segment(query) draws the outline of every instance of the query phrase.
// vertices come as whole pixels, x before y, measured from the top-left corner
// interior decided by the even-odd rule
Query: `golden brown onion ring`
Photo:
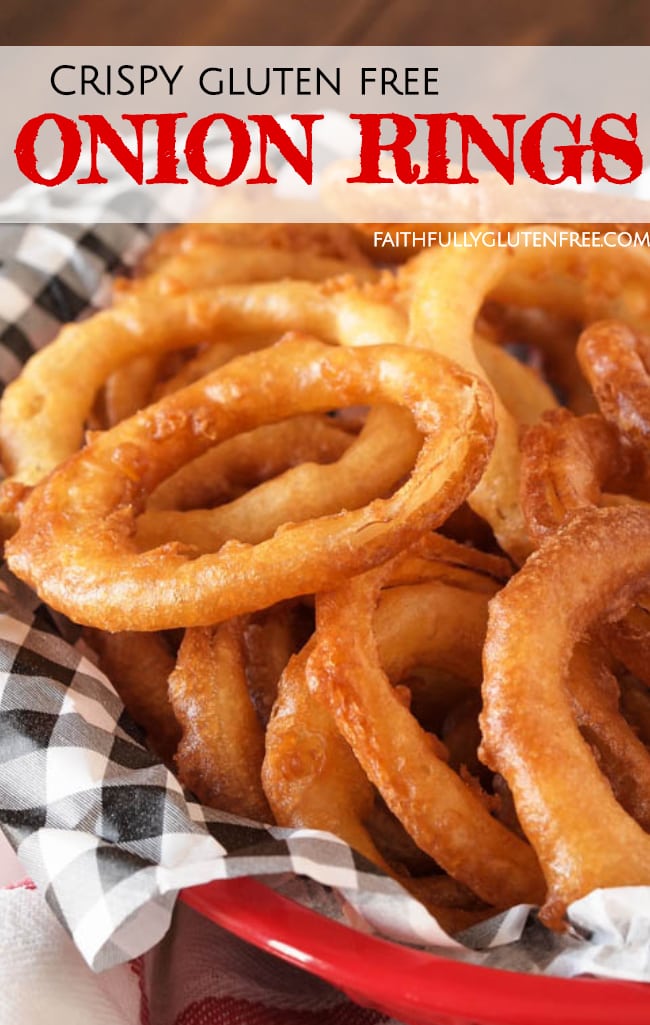
[[[136,537],[138,545],[144,550],[176,540],[191,545],[200,553],[214,552],[230,539],[256,544],[271,537],[283,523],[296,523],[336,513],[342,509],[357,509],[378,496],[388,495],[412,468],[421,443],[421,438],[408,411],[384,405],[372,410],[359,436],[349,444],[349,436],[339,459],[322,464],[309,459],[307,447],[308,434],[295,448],[295,459],[290,449],[286,450],[285,460],[289,467],[277,476],[260,484],[231,501],[212,509],[201,508],[184,511],[150,509],[138,518]],[[279,425],[271,425],[253,432],[256,436],[262,431]],[[203,462],[215,450],[195,462]],[[306,461],[300,461],[301,450]]]
[[[45,601],[82,623],[116,631],[126,627],[147,630],[211,624],[340,582],[349,575],[382,562],[443,521],[477,483],[492,446],[494,427],[490,396],[484,385],[440,356],[420,350],[388,346],[348,349],[328,346],[297,335],[272,348],[243,357],[95,438],[33,491],[22,507],[20,530],[7,545],[7,560],[13,572],[32,586]],[[150,494],[165,478],[218,442],[267,422],[334,406],[376,403],[401,404],[409,408],[424,439],[410,478],[389,499],[377,499],[360,509],[285,527],[257,547],[229,541],[217,554],[195,558],[195,553],[173,544],[138,554],[133,541],[134,522]]]
[[[402,702],[382,669],[373,632],[373,614],[380,592],[390,573],[390,565],[353,578],[337,589],[317,596],[317,621],[316,642],[307,666],[308,685],[316,697],[325,701],[340,731],[388,805],[421,848],[430,854],[443,869],[491,905],[502,906],[542,899],[543,889],[538,863],[531,849],[490,816],[482,801],[436,753],[429,734],[425,733]]]
[[[647,285],[650,268],[650,254],[647,249],[575,249],[567,244],[556,248],[519,246],[516,250],[492,249],[431,248],[419,254],[400,272],[402,286],[410,303],[409,343],[431,348],[459,361],[464,368],[489,381],[474,347],[475,321],[485,299],[526,307],[540,307],[587,324],[606,316],[620,316],[639,328],[650,327],[650,302]],[[488,468],[469,503],[491,526],[500,545],[519,562],[529,553],[530,547],[519,503],[519,470],[518,425],[508,411],[494,381],[497,440]]]
[[[259,821],[271,821],[270,811],[261,786],[260,775],[264,751],[264,731],[253,706],[247,687],[243,651],[242,625],[239,620],[232,620],[213,628],[198,628],[187,630],[179,649],[177,663],[169,681],[169,696],[176,717],[183,731],[176,755],[176,763],[179,779],[206,805]]]
[[[452,933],[469,926],[486,915],[474,910],[471,895],[446,875],[413,879],[385,861],[373,838],[371,824],[376,823],[374,788],[359,765],[350,748],[339,732],[328,709],[310,694],[306,678],[306,666],[314,644],[310,641],[300,653],[291,659],[280,680],[277,700],[267,729],[265,758],[262,773],[264,789],[278,824],[291,828],[321,829],[333,833],[398,881],[429,908],[444,929]]]
[[[130,714],[143,728],[151,745],[165,761],[170,762],[175,752],[180,736],[180,729],[168,697],[167,683],[175,664],[171,650],[161,635],[154,633],[124,632],[110,634],[100,630],[86,631],[86,639],[98,656],[100,668],[109,678]]]
[[[152,243],[140,269],[141,273],[133,279],[117,281],[115,288],[116,298],[121,299],[137,296],[163,297],[229,284],[274,281],[283,278],[318,281],[348,273],[358,280],[371,280],[378,277],[357,246],[353,230],[341,226],[340,230],[306,226],[298,231],[263,225],[189,225],[167,232]],[[112,426],[147,404],[158,376],[158,359],[154,356],[145,356],[116,371],[106,382],[104,403],[107,415],[107,426]],[[214,352],[209,370],[219,365]],[[144,262],[149,266],[149,273],[142,275]],[[248,350],[241,346],[232,356]],[[260,347],[261,341],[249,348]],[[339,255],[345,249],[346,256]]]
[[[548,414],[524,434],[522,442],[521,484],[522,506],[530,536],[539,544],[569,520],[580,509],[601,505],[634,503],[638,500],[625,494],[611,494],[609,490],[635,489],[648,495],[648,464],[643,450],[626,442],[615,426],[596,414],[576,418],[567,410],[561,409]],[[604,625],[600,632],[607,647],[626,667],[643,679],[650,680],[650,619],[643,609],[635,608],[618,622]],[[591,672],[602,678],[603,669]]]
[[[324,464],[338,459],[351,444],[353,437],[339,427],[332,418],[318,414],[305,414],[238,435],[208,450],[204,455],[189,463],[159,486],[149,499],[148,509],[171,509],[180,510],[206,507],[231,498],[243,489],[275,476],[290,467],[308,460]]]
[[[626,443],[615,427],[596,413],[577,418],[565,408],[546,413],[541,421],[524,432],[521,443],[521,503],[529,535],[538,544],[582,508],[607,504],[609,492],[623,490],[629,486],[641,488],[648,473],[643,454]]]
[[[300,654],[292,658],[279,681],[278,696],[267,728],[265,757],[262,772],[264,790],[279,825],[295,828],[305,827],[329,831],[343,839],[371,861],[388,871],[388,867],[371,838],[366,825],[374,806],[374,790],[336,726],[327,708],[310,695],[305,678],[305,667],[314,642],[309,642]]]
[[[596,396],[602,415],[617,426],[624,435],[634,442],[647,445],[650,440],[650,341],[622,322],[606,321],[592,325],[582,333],[578,343],[577,352],[580,365]]]
[[[329,342],[355,346],[404,341],[404,315],[380,291],[302,282],[287,282],[250,286],[236,285],[169,298],[162,309],[158,300],[137,298],[97,314],[83,322],[65,326],[55,341],[31,357],[20,376],[6,388],[0,408],[0,452],[5,470],[23,483],[34,484],[80,447],[85,425],[98,390],[112,373],[136,357],[157,354],[198,345],[222,332],[251,334],[297,330],[311,332]]]
[[[566,526],[548,540],[491,602],[488,632],[484,652],[484,708],[481,718],[484,760],[505,778],[512,792],[520,822],[537,853],[550,889],[543,913],[546,922],[558,927],[568,903],[599,887],[650,884],[650,838],[619,805],[576,724],[565,682],[573,649],[588,630],[603,620],[619,620],[640,596],[650,589],[650,511],[636,507],[580,510]]]
[[[470,506],[490,524],[499,543],[511,555],[520,562],[530,549],[519,504],[518,483],[519,456],[517,423],[507,410],[495,386],[491,385],[474,348],[475,323],[485,298],[507,271],[509,253],[500,250],[427,249],[409,262],[402,276],[402,281],[410,299],[410,322],[408,340],[411,345],[431,349],[455,360],[490,385],[494,394],[497,438],[489,464],[469,502]]]
[[[650,753],[623,716],[619,707],[619,687],[615,677],[606,664],[605,653],[587,645],[577,645],[570,666],[567,683],[573,702],[577,721],[584,736],[598,753],[599,763],[608,780],[619,803],[646,831],[650,829]]]

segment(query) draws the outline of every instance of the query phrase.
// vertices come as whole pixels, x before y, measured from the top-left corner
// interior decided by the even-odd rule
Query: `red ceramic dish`
[[[332,983],[357,1002],[393,1016],[407,1025],[550,1025],[647,1025],[650,1021],[650,987],[643,984],[591,979],[565,979],[518,974],[463,964],[369,936],[329,920],[277,894],[253,879],[246,878],[213,883],[185,890],[182,897],[188,905],[245,940]]]

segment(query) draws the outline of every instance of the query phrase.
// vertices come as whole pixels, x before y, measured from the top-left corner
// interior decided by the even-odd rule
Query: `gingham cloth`
[[[538,926],[526,907],[516,908],[464,934],[465,948],[445,935],[420,904],[335,837],[309,830],[289,831],[257,825],[205,809],[184,793],[173,775],[150,755],[115,693],[79,639],[77,629],[40,603],[5,570],[0,572],[0,825],[37,887],[87,963],[95,969],[112,969],[156,947],[170,927],[175,897],[183,887],[241,875],[262,875],[271,886],[290,886],[291,896],[341,921],[352,920],[406,942],[445,949],[449,956],[520,970],[570,975],[580,971],[650,979],[650,890],[615,892],[576,912],[581,930],[563,937],[552,936]],[[106,222],[95,226],[0,225],[0,382],[7,383],[34,350],[50,341],[62,322],[78,318],[107,302],[111,277],[143,249],[154,228]],[[314,882],[301,887],[301,877]]]
[[[204,808],[183,791],[175,777],[144,747],[141,734],[104,676],[89,659],[75,629],[43,605],[4,568],[0,579],[0,822],[26,868],[90,965],[97,969],[111,967],[150,949],[167,930],[175,895],[184,886],[240,875],[302,873],[354,896],[403,902],[403,890],[336,838],[309,830],[293,831],[261,826]],[[418,903],[409,899],[404,926],[407,937],[411,918],[414,941],[444,941],[444,937]]]

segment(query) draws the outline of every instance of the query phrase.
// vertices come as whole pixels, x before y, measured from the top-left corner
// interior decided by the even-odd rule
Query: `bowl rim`
[[[582,1025],[646,1025],[650,1020],[650,989],[645,983],[601,978],[567,978],[513,972],[495,968],[473,965],[370,935],[330,919],[283,896],[252,877],[240,877],[187,888],[180,894],[184,903],[227,930],[258,947],[333,984],[357,1002],[418,1022],[430,1021],[432,1013],[460,1024],[459,1014],[476,1025],[547,1025],[551,1021]]]

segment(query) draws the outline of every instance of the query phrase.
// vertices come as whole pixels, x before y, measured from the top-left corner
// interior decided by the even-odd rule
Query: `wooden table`
[[[0,11],[0,40],[4,45],[69,44],[185,44],[189,45],[330,44],[425,44],[430,45],[521,44],[650,45],[650,4],[645,0],[456,0],[327,0],[321,3],[296,0],[147,0],[140,5],[134,0],[65,0],[57,4],[47,0],[3,0]]]

